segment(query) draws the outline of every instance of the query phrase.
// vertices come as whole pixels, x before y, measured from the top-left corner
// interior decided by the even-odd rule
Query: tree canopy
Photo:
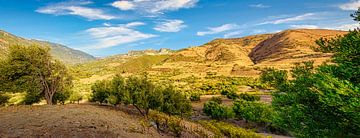
[[[53,60],[49,52],[50,49],[46,47],[36,46],[20,46],[16,45],[10,47],[10,51],[5,60],[1,61],[0,72],[0,81],[3,85],[0,86],[0,91],[19,92],[26,92],[30,95],[34,95],[29,97],[37,97],[39,98],[44,97],[48,105],[53,103],[53,97],[55,93],[61,93],[67,90],[72,85],[71,79],[64,64],[57,60]],[[32,100],[36,102],[40,100]]]

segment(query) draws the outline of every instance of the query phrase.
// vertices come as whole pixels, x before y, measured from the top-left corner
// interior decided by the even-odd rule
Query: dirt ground
[[[154,137],[170,137],[168,136],[160,135],[155,129],[142,127],[141,123],[141,119],[139,116],[133,115],[104,106],[81,104],[83,105],[72,104],[62,105],[50,106],[46,105],[38,106],[20,106],[0,107],[0,137],[75,137],[118,137],[131,138]]]

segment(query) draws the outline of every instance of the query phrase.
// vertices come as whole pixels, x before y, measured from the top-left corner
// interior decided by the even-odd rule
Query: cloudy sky
[[[216,38],[229,38],[266,33],[272,33],[291,28],[306,28],[313,29],[320,28],[327,29],[348,30],[359,26],[359,24],[353,21],[349,15],[360,6],[360,0],[303,0],[299,1],[291,0],[81,0],[56,1],[52,0],[0,0],[0,29],[28,39],[36,39],[59,43],[77,49],[82,50],[96,56],[107,56],[126,52],[130,50],[168,48],[177,49],[200,45]]]

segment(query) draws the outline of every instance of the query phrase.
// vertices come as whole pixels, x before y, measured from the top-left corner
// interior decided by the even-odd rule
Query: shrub
[[[217,96],[212,96],[214,97],[210,97],[212,98],[208,101],[213,101],[219,104],[222,104],[222,100],[221,97]]]
[[[26,105],[31,105],[35,103],[39,103],[40,102],[42,97],[41,94],[39,94],[35,92],[30,92],[26,93],[26,94],[22,102],[20,102]]]
[[[223,95],[227,95],[229,93],[236,93],[237,91],[237,87],[235,85],[231,84],[222,83],[221,87],[222,85],[222,87],[220,91],[221,94]]]
[[[59,104],[65,104],[65,101],[69,99],[71,92],[70,90],[67,90],[63,92],[58,92],[54,94],[53,99],[52,98],[53,104],[61,103]]]
[[[244,119],[248,121],[259,123],[267,123],[271,121],[273,112],[272,111],[271,106],[261,102],[255,101],[248,101],[242,100],[238,100],[236,101],[235,101],[233,106],[233,110],[236,115],[236,117],[240,119]]]
[[[213,101],[209,101],[204,104],[204,110],[203,108],[204,113],[214,119],[222,120],[232,118],[234,117],[234,113],[230,107],[225,106]]]
[[[162,105],[158,105],[161,107],[160,110],[161,111],[170,115],[188,116],[191,115],[192,109],[191,103],[184,95],[179,92],[175,90],[173,86],[169,86],[162,90]]]
[[[215,137],[223,137],[225,136],[231,138],[262,138],[263,136],[254,132],[236,126],[228,123],[223,122],[209,121],[199,121],[200,124],[204,127],[210,130],[215,133]]]
[[[200,94],[198,93],[192,93],[190,96],[190,100],[193,101],[200,101]]]
[[[73,92],[70,96],[69,99],[70,103],[78,102],[78,103],[83,99],[83,95],[81,95],[81,94],[77,92]]]
[[[159,112],[153,111],[155,112],[150,112],[149,117],[148,119],[154,122],[156,125],[157,130],[161,132],[170,132],[174,133],[177,137],[181,136],[181,134],[183,130],[183,126],[181,126],[181,123],[182,119],[178,117],[174,116],[169,116]]]
[[[94,82],[96,83],[91,86],[92,92],[91,101],[95,102],[99,102],[100,104],[105,103],[107,103],[107,101],[106,101],[110,94],[109,83],[108,81],[96,81],[98,82]]]
[[[227,98],[234,100],[240,97],[239,96],[237,93],[233,92],[229,93],[227,93],[226,97],[227,95]]]
[[[8,104],[8,100],[10,99],[10,97],[4,94],[0,94],[0,106],[2,106],[6,104],[7,102]]]
[[[248,93],[241,93],[239,96],[239,98],[247,101],[259,101],[260,100],[260,96],[247,94]]]

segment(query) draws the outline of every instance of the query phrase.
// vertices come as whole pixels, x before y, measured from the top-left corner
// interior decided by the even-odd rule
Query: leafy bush
[[[71,94],[71,91],[69,90],[67,90],[63,92],[58,92],[54,94],[53,99],[52,98],[53,104],[61,103],[59,104],[65,104],[65,101],[68,100]]]
[[[330,136],[328,137],[356,136],[360,135],[360,126],[358,125],[360,122],[360,112],[357,112],[360,107],[359,101],[360,97],[360,88],[347,81],[339,79],[330,74],[314,70],[311,63],[308,63],[301,66],[297,66],[291,71],[294,78],[294,80],[287,81],[285,85],[278,87],[276,92],[273,95],[273,106],[276,112],[276,119],[273,121],[275,125],[288,131],[292,134],[299,137],[322,137]]]
[[[69,99],[70,103],[78,102],[78,103],[83,99],[83,95],[81,95],[81,94],[77,92],[73,92],[70,96]]]
[[[129,104],[133,105],[143,116],[147,116],[150,110],[150,109],[155,110],[161,111],[170,115],[189,116],[192,110],[190,100],[187,99],[185,95],[174,89],[174,87],[170,86],[163,87],[157,86],[152,83],[145,77],[130,77],[127,79],[125,79],[120,76],[116,76],[110,81],[99,81],[93,84],[92,89],[93,93],[90,100],[96,102],[104,103],[108,103],[114,105],[121,104],[119,103]]]
[[[262,138],[263,136],[254,132],[236,126],[228,123],[223,122],[209,121],[199,121],[200,124],[204,127],[210,130],[215,133],[215,137],[223,137],[225,136],[231,138]]]
[[[217,96],[212,96],[214,97],[210,97],[212,98],[208,101],[213,101],[219,104],[222,104],[222,100],[221,97]]]
[[[227,95],[229,93],[236,93],[237,92],[237,88],[236,85],[231,84],[227,84],[223,82],[222,85],[222,89],[221,87],[220,93],[223,95]]]
[[[163,132],[170,132],[174,133],[177,137],[181,136],[182,130],[183,132],[183,127],[181,124],[182,119],[178,117],[174,116],[169,116],[159,112],[154,112],[150,112],[149,117],[148,119],[154,122],[156,125],[157,130]]]
[[[266,123],[271,122],[272,117],[273,113],[271,106],[261,102],[255,101],[248,101],[242,100],[238,100],[236,101],[235,101],[233,106],[233,110],[236,115],[236,117],[240,119],[244,119],[248,121],[259,123]]]
[[[234,117],[234,113],[230,107],[225,106],[213,101],[209,101],[204,104],[204,110],[203,108],[204,113],[214,119],[222,120],[232,118]]]
[[[0,106],[2,106],[6,104],[7,102],[8,104],[8,100],[10,99],[10,97],[4,94],[0,94]]]
[[[191,115],[192,109],[191,102],[182,94],[174,89],[174,87],[170,86],[163,89],[162,94],[162,105],[158,105],[162,108],[159,110],[170,115],[188,116]],[[160,96],[159,98],[161,98]],[[161,104],[160,102],[159,104]]]
[[[200,94],[198,93],[192,93],[190,96],[190,100],[193,101],[200,101]]]
[[[240,97],[239,96],[237,93],[233,92],[229,93],[227,93],[226,97],[230,99],[234,100]]]
[[[37,92],[30,92],[26,93],[26,94],[22,102],[20,102],[26,105],[31,105],[35,103],[39,103],[40,102],[42,98],[41,94],[35,93]]]
[[[89,101],[98,102],[101,104],[104,103],[107,103],[107,98],[108,98],[110,94],[109,83],[108,81],[98,81],[96,82],[91,86],[92,92],[91,100]]]
[[[275,87],[279,86],[283,84],[287,81],[288,77],[287,76],[287,71],[285,70],[277,70],[273,68],[265,68],[262,72],[260,77],[260,81],[263,83],[270,85],[271,87]]]
[[[260,96],[247,94],[248,93],[241,93],[239,96],[239,98],[247,101],[259,101],[260,100]]]

